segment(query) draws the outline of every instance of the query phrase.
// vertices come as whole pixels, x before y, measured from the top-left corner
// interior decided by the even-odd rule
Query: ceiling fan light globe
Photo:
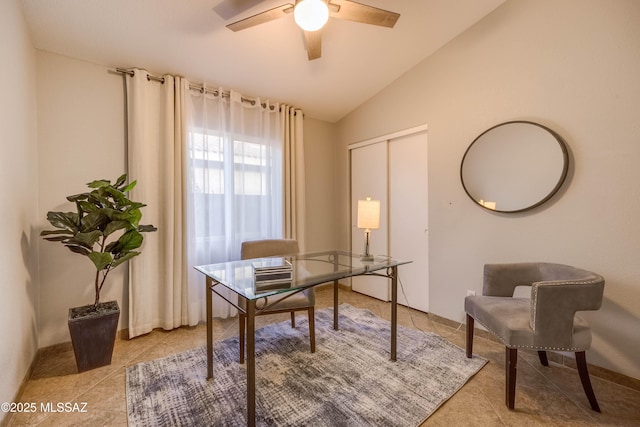
[[[329,16],[329,12],[327,4],[321,0],[302,0],[296,4],[294,11],[294,17],[296,24],[306,31],[316,31],[322,28],[328,20]]]

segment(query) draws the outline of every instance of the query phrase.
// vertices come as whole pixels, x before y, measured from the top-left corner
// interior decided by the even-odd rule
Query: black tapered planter
[[[98,310],[92,310],[93,305],[71,308],[69,312],[68,324],[75,356],[78,371],[82,372],[111,364],[120,311],[116,300],[98,304]]]

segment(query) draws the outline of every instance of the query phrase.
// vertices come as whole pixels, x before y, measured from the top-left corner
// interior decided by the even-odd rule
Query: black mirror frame
[[[531,210],[543,204],[553,197],[559,190],[565,181],[569,170],[569,155],[566,143],[560,135],[551,129],[538,123],[530,121],[517,120],[515,121],[510,121],[498,124],[486,130],[476,137],[466,150],[463,156],[460,167],[460,179],[464,190],[468,197],[477,205],[490,212],[509,213],[517,213]],[[533,125],[543,129],[553,136],[558,143],[561,149],[563,157],[563,169],[560,178],[554,187],[545,197],[529,206],[523,208],[512,210],[500,210],[488,208],[480,203],[471,195],[464,182],[463,173],[464,162],[470,150],[477,141],[483,136],[494,129],[503,126],[516,123]]]

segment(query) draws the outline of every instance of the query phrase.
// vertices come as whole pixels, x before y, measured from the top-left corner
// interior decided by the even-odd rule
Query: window
[[[267,146],[259,143],[235,140],[233,144],[233,182],[232,186],[234,194],[240,195],[267,196],[267,186],[271,154]],[[197,133],[191,133],[191,156],[195,166],[194,171],[195,184],[194,189],[195,193],[212,194],[225,194],[224,151],[224,145],[221,137]]]
[[[222,141],[220,137],[198,133],[190,133],[190,146],[191,160],[194,167],[193,172],[194,181],[193,184],[193,192],[200,194],[224,194],[223,148]]]
[[[202,238],[224,237],[226,227],[233,227],[234,232],[240,232],[247,236],[255,235],[259,239],[264,220],[265,204],[269,206],[282,201],[272,195],[272,189],[281,179],[281,161],[277,160],[281,155],[268,144],[251,139],[231,141],[218,135],[204,132],[191,132],[189,138],[189,150],[192,169],[192,187],[196,212],[207,212],[215,217],[214,221],[197,221],[199,228],[198,236]]]

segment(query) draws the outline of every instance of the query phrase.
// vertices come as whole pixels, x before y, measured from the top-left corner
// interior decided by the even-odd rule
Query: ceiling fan
[[[400,16],[400,14],[347,0],[295,0],[295,4],[288,3],[229,24],[226,27],[233,31],[239,31],[293,14],[296,22],[304,32],[306,47],[309,61],[321,57],[321,30],[330,16],[334,18],[343,19],[356,22],[392,28]]]

